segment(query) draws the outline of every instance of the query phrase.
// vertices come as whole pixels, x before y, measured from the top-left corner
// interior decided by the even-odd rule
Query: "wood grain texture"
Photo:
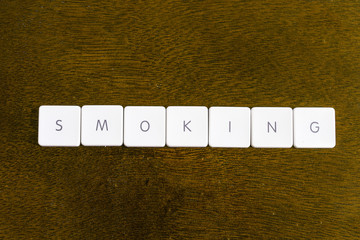
[[[0,2],[0,130],[0,239],[282,239],[360,239],[360,13],[359,1],[162,1],[158,0],[140,1],[4,1]],[[336,109],[337,146],[333,149],[253,149],[177,148],[136,148],[114,147],[44,148],[37,145],[38,109],[39,105],[81,105],[89,104],[153,105],[256,106],[328,106]]]

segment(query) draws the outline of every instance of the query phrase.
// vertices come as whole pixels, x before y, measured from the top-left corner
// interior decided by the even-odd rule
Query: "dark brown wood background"
[[[360,5],[358,1],[164,1],[157,0],[141,1],[4,1],[0,2],[0,141],[0,238],[9,239],[265,239],[283,238],[302,239],[360,239]],[[321,106],[334,107],[336,111],[337,144],[334,149],[254,149],[174,148],[81,147],[77,148],[44,148],[37,145],[38,109],[40,105],[81,105],[89,104],[151,105],[258,106]]]

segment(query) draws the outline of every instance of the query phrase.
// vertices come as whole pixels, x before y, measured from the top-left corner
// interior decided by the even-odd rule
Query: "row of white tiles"
[[[213,147],[229,147],[246,148],[250,146],[258,148],[289,148],[293,146],[300,148],[332,148],[336,145],[335,134],[335,110],[331,108],[309,108],[301,107],[292,109],[287,107],[255,107],[251,109],[246,107],[213,107],[209,108],[202,106],[171,106],[166,108],[159,106],[129,106],[124,108],[119,105],[86,105],[81,108],[77,106],[40,106],[39,111],[39,124],[38,141],[40,146],[80,146],[80,139],[83,146],[119,146],[123,144],[128,147],[162,147],[166,145],[170,147],[205,147],[209,145]]]

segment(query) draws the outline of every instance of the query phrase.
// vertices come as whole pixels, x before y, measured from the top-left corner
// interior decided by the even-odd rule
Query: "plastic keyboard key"
[[[55,146],[74,147],[80,145],[80,120],[81,110],[79,106],[40,106],[39,111],[39,118],[38,141],[39,145],[44,146]]]
[[[129,106],[124,108],[124,142],[125,146],[130,147],[165,147],[165,140],[166,112],[164,107],[158,106]]]
[[[82,145],[87,146],[121,146],[123,143],[123,107],[119,105],[87,105],[82,107],[82,112],[81,141]]]
[[[335,130],[335,110],[332,108],[316,108],[312,108],[300,107],[294,109],[294,146],[297,148],[331,148],[335,147],[336,143]]]
[[[246,148],[250,146],[250,108],[246,107],[211,107],[209,110],[209,145],[212,147],[239,147]]]
[[[293,143],[293,113],[291,108],[285,107],[254,107],[251,111],[252,124],[251,129],[252,129],[251,144],[253,147],[260,148],[288,148],[292,147]]]
[[[203,106],[192,106],[186,107],[176,106],[172,106],[167,108],[167,146],[172,147],[206,147],[208,144],[208,108]]]

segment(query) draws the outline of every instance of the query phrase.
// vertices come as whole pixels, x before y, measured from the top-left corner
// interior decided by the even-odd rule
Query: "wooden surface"
[[[268,239],[360,239],[360,5],[357,1],[92,1],[0,1],[0,130],[0,239]],[[153,105],[256,106],[328,106],[336,109],[337,144],[334,149],[281,149],[137,148],[113,147],[45,148],[37,145],[38,109],[40,105],[81,105],[89,104]]]

